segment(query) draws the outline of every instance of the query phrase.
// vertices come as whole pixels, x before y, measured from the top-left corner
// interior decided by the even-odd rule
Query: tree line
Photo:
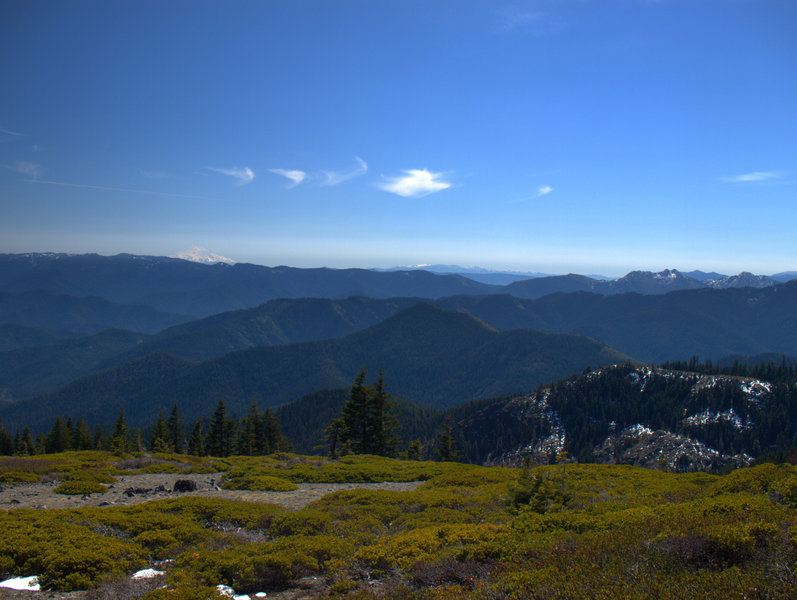
[[[35,437],[28,426],[13,435],[0,423],[0,455],[28,456],[72,450],[103,450],[119,453],[151,451],[183,453],[197,456],[264,455],[292,449],[291,442],[282,434],[277,416],[268,408],[262,412],[253,400],[245,417],[237,419],[228,414],[224,401],[221,397],[210,419],[197,419],[187,431],[176,403],[167,419],[161,410],[153,426],[142,429],[130,429],[123,408],[109,431],[99,425],[91,432],[83,416],[74,421],[71,417],[57,416],[51,429],[46,433],[40,432]]]

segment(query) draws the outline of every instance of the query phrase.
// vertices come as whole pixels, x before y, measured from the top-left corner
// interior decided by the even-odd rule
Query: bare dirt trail
[[[76,496],[58,494],[53,491],[58,483],[38,483],[0,486],[0,511],[21,508],[55,509],[91,506],[118,506],[131,505],[153,500],[186,496],[201,496],[264,503],[273,503],[292,510],[299,509],[332,492],[359,488],[407,491],[415,489],[421,482],[345,483],[341,484],[329,483],[298,484],[298,490],[286,492],[266,492],[235,490],[220,490],[217,485],[224,473],[210,474],[152,474],[120,476],[115,483],[109,484],[107,493]],[[188,492],[172,492],[176,480],[192,480],[198,489]],[[131,488],[139,491],[130,495],[125,492]]]

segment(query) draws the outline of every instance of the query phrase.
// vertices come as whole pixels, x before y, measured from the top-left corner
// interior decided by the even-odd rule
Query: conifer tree
[[[40,431],[36,437],[35,445],[34,454],[42,454],[46,453],[46,435]]]
[[[328,430],[332,434],[339,436],[342,443],[348,445],[354,453],[389,456],[393,454],[398,441],[393,432],[396,427],[396,421],[390,413],[391,405],[381,369],[377,380],[373,387],[366,385],[366,370],[364,367],[355,379],[350,390],[349,397],[344,406],[341,419],[343,427],[337,426]]]
[[[77,450],[89,450],[96,446],[92,443],[92,438],[84,417],[80,416],[77,420],[75,424],[73,443],[73,447]]]
[[[5,428],[1,422],[0,424],[0,455],[12,455],[14,452],[14,441],[9,432]]]
[[[452,423],[450,415],[445,421],[437,440],[437,454],[441,461],[454,461],[458,460],[459,456],[455,448],[453,435],[452,434]]]
[[[71,434],[67,423],[60,415],[56,417],[53,427],[45,438],[44,450],[48,453],[56,453],[65,451],[71,447]]]
[[[170,442],[172,435],[161,410],[158,416],[158,418],[152,432],[150,444],[150,450],[154,452],[167,452],[172,449]]]
[[[223,398],[220,398],[212,417],[209,425],[205,441],[205,452],[211,456],[221,457],[228,456],[226,450],[228,446],[228,442],[227,437],[230,432],[226,411],[226,407]]]
[[[129,429],[125,417],[124,408],[120,408],[120,411],[116,421],[110,445],[112,452],[119,454],[127,452],[130,446],[129,435]]]
[[[261,425],[263,444],[262,454],[268,454],[280,451],[288,451],[292,450],[292,445],[289,440],[285,437],[281,430],[278,418],[268,407],[261,417]]]
[[[185,438],[182,421],[176,402],[173,406],[168,422],[168,426],[170,434],[170,438],[169,443],[174,452],[181,453],[184,451],[185,445]]]
[[[343,417],[336,419],[328,426],[324,429],[329,450],[328,449],[330,458],[334,459],[338,458],[338,453],[345,437],[346,426]]]
[[[250,406],[247,414],[239,423],[238,429],[237,452],[242,455],[253,456],[257,454],[264,454],[262,439],[259,439],[262,428],[257,402],[253,400]]]
[[[20,443],[16,444],[16,453],[20,455],[28,456],[36,454],[36,446],[30,429],[26,426],[23,430],[21,437]]]
[[[103,450],[107,449],[107,441],[101,425],[97,425],[93,438],[93,448],[97,450]]]
[[[204,441],[202,429],[202,423],[201,419],[197,419],[194,424],[187,446],[187,454],[195,456],[202,456],[205,454],[204,447]]]
[[[366,453],[370,445],[368,389],[365,383],[366,377],[366,368],[363,367],[350,388],[349,397],[344,406],[342,418],[345,426],[343,440],[349,443],[353,452],[359,454]]]

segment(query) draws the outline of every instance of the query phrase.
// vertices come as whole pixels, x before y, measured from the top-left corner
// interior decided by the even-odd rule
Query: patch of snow
[[[772,392],[772,383],[755,380],[744,380],[741,385],[741,389],[748,397],[748,401],[752,403],[756,403],[764,396]]]
[[[625,434],[637,437],[644,435],[651,435],[655,432],[653,430],[647,427],[640,424],[636,424],[626,428],[622,433]]]
[[[725,422],[730,424],[739,431],[744,431],[752,426],[752,422],[744,423],[739,415],[732,408],[725,411],[712,413],[708,409],[694,415],[687,417],[683,420],[685,425],[698,427],[703,426]]]
[[[135,573],[130,577],[133,579],[144,579],[153,578],[164,574],[165,572],[150,568],[146,568]]]
[[[221,595],[232,598],[234,600],[251,600],[250,596],[246,594],[240,595],[236,595],[234,591],[231,587],[219,584],[215,587]],[[265,593],[264,596],[257,595],[257,597],[264,597]]]
[[[5,588],[19,590],[40,591],[40,587],[37,576],[32,576],[28,577],[19,577],[10,579],[0,582],[0,588]]]

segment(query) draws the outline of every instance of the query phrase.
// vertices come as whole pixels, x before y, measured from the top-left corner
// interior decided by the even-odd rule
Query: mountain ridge
[[[364,364],[374,371],[382,367],[392,394],[432,406],[451,406],[471,399],[526,389],[579,370],[588,364],[607,364],[629,360],[627,356],[584,336],[526,331],[501,333],[473,316],[421,303],[371,327],[343,338],[240,350],[201,363],[157,352],[106,371],[79,379],[54,392],[0,408],[0,419],[9,425],[25,423],[42,427],[52,415],[79,412],[81,407],[92,407],[85,415],[89,423],[111,423],[120,407],[125,407],[129,423],[136,425],[178,402],[186,419],[209,414],[221,396],[232,410],[242,414],[254,397],[263,407],[283,404],[320,389],[347,387]],[[31,416],[38,411],[38,422]]]

